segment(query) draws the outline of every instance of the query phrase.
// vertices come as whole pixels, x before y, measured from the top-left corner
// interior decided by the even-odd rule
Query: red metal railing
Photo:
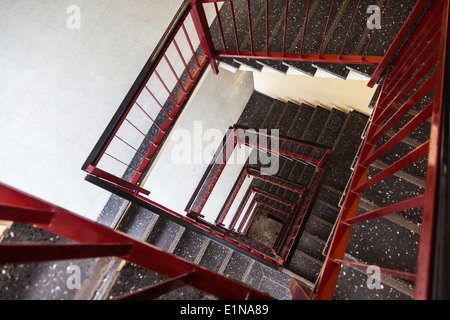
[[[258,2],[252,2],[252,6],[265,11],[265,19],[254,19],[251,14],[251,7],[250,0],[223,0],[225,8],[220,15],[216,1],[203,1],[203,3],[214,2],[217,22],[214,27],[220,40],[216,42],[216,56],[231,58],[253,58],[273,60],[320,62],[333,63],[377,65],[383,57],[366,55],[377,30],[374,30],[364,50],[362,55],[343,54],[348,44],[348,36],[355,28],[355,20],[361,8],[360,0],[350,22],[346,36],[343,40],[340,52],[331,54],[324,52],[324,43],[329,31],[330,22],[335,15],[335,0],[331,1],[325,24],[315,28],[314,32],[316,36],[319,27],[323,33],[320,43],[320,47],[317,52],[305,52],[305,45],[308,41],[308,26],[311,16],[313,1],[308,0],[304,12],[294,11],[291,7],[291,1],[287,0],[275,26],[270,24],[269,15],[269,0]],[[258,27],[257,24],[264,25],[265,31],[265,50],[256,51],[255,47],[254,30]],[[299,43],[294,49],[286,47],[292,45],[288,40],[287,30],[297,30],[295,39]],[[271,49],[274,36],[273,32],[279,32],[282,44],[281,48]],[[295,19],[289,19],[293,16],[303,16],[303,23],[299,24]],[[382,18],[388,11],[390,1],[384,7]],[[244,43],[249,43],[249,50],[243,50]],[[226,36],[233,33],[234,37]]]
[[[167,277],[166,281],[145,288],[115,299],[154,299],[179,287],[187,285],[211,294],[222,299],[237,299],[241,300],[254,299],[258,300],[273,299],[268,295],[231,279],[220,275],[162,250],[149,244],[138,240],[100,224],[84,218],[66,210],[19,191],[0,183],[0,219],[30,224],[76,242],[72,244],[52,244],[40,243],[0,244],[0,264],[32,263],[37,262],[91,258],[96,257],[114,256]]]
[[[251,176],[257,179],[259,179],[270,184],[274,186],[279,187],[285,190],[289,190],[292,192],[297,194],[297,201],[300,201],[302,195],[306,187],[301,186],[290,181],[285,180],[276,176],[263,175],[261,172],[253,168],[245,166],[235,186],[232,190],[229,198],[226,202],[223,209],[220,214],[216,222],[218,225],[222,225],[237,195],[241,188],[244,181],[247,176]]]
[[[200,214],[213,189],[220,177],[236,146],[236,140],[234,136],[234,130],[228,130],[222,143],[218,149],[212,160],[212,162],[209,166],[199,185],[186,209],[188,213],[197,217],[204,217]]]
[[[325,147],[306,142],[275,136],[268,134],[263,131],[257,131],[253,129],[241,128],[235,126],[228,131],[224,139],[206,172],[186,209],[189,214],[201,218],[201,212],[230,157],[237,145],[244,145],[265,152],[279,155],[308,163],[316,167],[317,172],[322,170],[331,151]],[[243,178],[241,174],[241,184]]]
[[[193,0],[184,2],[153,53],[95,147],[83,166],[84,170],[101,178],[114,183],[131,192],[144,192],[142,188],[137,187],[145,174],[154,157],[182,109],[209,62],[213,67],[213,71],[217,73],[217,67],[211,47],[211,38],[202,4],[198,1]]]
[[[442,111],[442,101],[446,46],[447,42],[449,1],[437,0],[418,1],[414,9],[372,78],[370,85],[376,84],[385,72],[386,77],[353,176],[349,189],[322,272],[313,296],[317,299],[332,299],[342,264],[369,267],[362,264],[346,261],[344,257],[353,225],[413,208],[422,208],[422,223],[416,274],[409,271],[381,268],[381,272],[400,278],[415,281],[415,299],[429,299],[429,290],[433,232],[434,228],[434,208],[437,180],[437,166],[439,162],[440,118]],[[374,186],[424,157],[428,157],[426,185],[424,193],[385,206],[363,214],[357,214],[359,203],[364,191]],[[396,146],[431,117],[432,127],[429,139],[405,155],[401,155],[393,164],[368,179],[368,172],[371,164]],[[411,117],[407,113],[426,96],[433,95],[434,99]],[[380,140],[386,132],[399,123],[404,123],[399,130],[383,144]]]

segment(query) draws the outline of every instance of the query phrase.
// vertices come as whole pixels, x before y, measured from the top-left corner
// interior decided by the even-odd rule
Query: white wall
[[[0,181],[89,218],[96,219],[111,194],[83,180],[85,174],[80,168],[129,89],[181,4],[179,0],[0,0]],[[69,30],[66,24],[69,15],[66,10],[69,5],[78,5],[81,10],[81,29]]]
[[[290,101],[301,103],[305,102],[313,106],[320,105],[324,107],[331,108],[335,107],[344,111],[356,110],[370,116],[371,111],[368,107],[376,88],[370,88],[367,86],[368,80],[347,80],[332,78],[303,76],[299,75],[283,75],[271,73],[261,73],[253,72],[254,76],[255,90],[265,94],[274,98],[278,98],[284,101]]]

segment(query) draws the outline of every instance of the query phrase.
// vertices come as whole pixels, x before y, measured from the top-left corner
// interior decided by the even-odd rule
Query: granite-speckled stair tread
[[[16,264],[4,264],[0,266],[0,300],[74,300],[79,290],[70,290],[67,286],[67,280],[70,275],[67,272],[69,265],[77,265],[80,269],[80,280],[82,285],[89,276],[92,268],[95,265],[97,258],[90,258],[86,259],[75,259],[63,261],[54,261],[34,263]],[[11,226],[3,235],[2,244],[32,243],[61,244],[69,244],[74,242],[47,231],[31,225],[23,223],[14,222]]]
[[[325,256],[322,253],[323,247],[324,247],[323,243],[320,242],[305,234],[303,234],[300,239],[296,249],[297,250],[301,251],[314,258],[318,260],[323,262],[325,260]]]
[[[351,1],[347,8],[346,15],[347,19],[344,20],[346,25],[344,28],[346,33],[345,37],[341,41],[341,47],[346,36],[347,39],[342,54],[347,55],[353,55],[364,33],[367,29],[367,20],[369,16],[366,12],[366,10],[369,6],[374,4],[374,0],[362,0],[360,6],[359,10],[356,9],[358,3],[354,1]],[[349,32],[348,32],[350,25],[352,26]],[[355,12],[356,11],[356,16],[354,16]]]
[[[167,278],[148,270],[132,264],[126,263],[122,268],[114,284],[108,293],[108,298],[118,297],[125,294],[131,293],[151,285],[154,285],[163,281],[167,280]],[[184,286],[163,295],[155,300],[201,300],[207,296],[207,293],[198,290],[189,286]]]
[[[190,230],[186,229],[179,240],[177,245],[173,253],[178,256],[190,261],[194,261],[205,239],[205,237],[194,232]]]
[[[316,106],[313,114],[302,136],[302,140],[310,141],[315,143],[319,137],[320,134],[327,121],[331,111],[327,109],[320,106]]]
[[[348,114],[335,108],[334,107],[331,111],[330,115],[325,127],[323,129],[319,138],[317,142],[328,147],[332,148],[335,144],[347,116]]]
[[[141,207],[135,205],[131,205],[127,211],[123,218],[120,222],[117,228],[118,231],[123,232],[135,238],[139,239],[143,236],[146,229],[151,220],[154,215],[153,213]]]
[[[312,107],[304,103],[300,106],[299,114],[296,121],[291,128],[289,133],[288,136],[297,139],[301,139],[302,136],[314,112],[315,108]]]
[[[283,61],[283,65],[284,64],[294,69],[312,77],[314,77],[316,73],[317,69],[317,68],[314,67],[312,62],[302,61]]]
[[[326,241],[332,229],[332,227],[330,227],[329,223],[325,223],[321,220],[319,219],[315,219],[315,218],[311,216],[307,219],[304,231],[310,234],[315,236],[320,239]]]
[[[260,127],[263,122],[273,103],[274,99],[255,91],[252,94],[244,109],[244,110],[239,119],[237,124],[251,128],[255,129]]]
[[[229,250],[223,246],[213,241],[210,241],[200,261],[199,265],[209,269],[213,271],[218,272]]]
[[[287,70],[288,72],[289,67],[282,63],[282,61],[270,60],[265,60],[258,59],[257,62],[266,67],[282,74],[286,74]]]
[[[340,191],[344,190],[351,175],[351,168],[354,158],[358,151],[361,141],[361,134],[365,127],[368,120],[368,116],[352,110],[349,114],[341,131],[339,140],[335,144],[332,154],[328,163],[330,168],[327,173],[323,177],[323,183],[332,188]]]
[[[249,258],[239,253],[235,252],[233,252],[232,256],[225,269],[223,274],[232,278],[238,280],[242,279],[243,276],[250,262]]]
[[[296,274],[313,283],[315,282],[320,272],[322,266],[309,259],[300,253],[301,252],[296,251],[293,257],[291,262],[287,268]]]
[[[241,17],[247,24],[243,31],[243,34],[245,31],[245,36],[240,35],[240,50],[245,51],[251,51],[252,44],[253,42],[253,50],[256,52],[264,51],[265,49],[265,3],[261,1],[250,1],[250,13],[252,28],[253,40],[251,41],[249,30],[247,4],[245,3],[246,8],[244,13],[246,17]]]
[[[348,78],[347,77],[350,71],[344,64],[330,63],[320,63],[316,62],[312,65],[318,69],[322,70],[344,80]]]
[[[368,65],[360,65],[353,64],[345,66],[349,69],[349,70],[364,76],[371,78],[377,67],[378,66]]]
[[[270,130],[271,129],[279,129],[279,121],[283,114],[286,107],[286,105],[283,101],[276,99],[275,99],[271,108],[270,112],[267,117],[264,125],[264,129]]]
[[[147,242],[160,248],[166,251],[168,251],[180,228],[178,224],[168,220],[159,218],[152,230],[146,241]]]
[[[383,162],[384,164],[391,165],[399,160],[414,150],[415,148],[404,142],[400,142],[396,146],[379,158],[379,161]],[[410,165],[402,169],[406,173],[410,174],[419,179],[426,180],[427,167],[428,165],[427,156],[416,161]],[[380,145],[388,139],[386,136],[381,138],[378,145]]]
[[[219,57],[217,57],[217,60],[220,62],[222,62],[229,65],[234,68],[239,69],[241,65],[240,63],[235,62],[233,58]]]
[[[269,35],[270,33],[269,42],[269,52],[282,52],[283,37],[284,29],[284,24],[285,10],[286,4],[285,0],[276,0],[272,1],[269,1]]]
[[[369,301],[378,300],[411,300],[412,298],[408,295],[393,288],[383,283],[381,289],[371,289],[367,286],[368,276],[367,272],[356,270],[350,266],[345,265],[341,268],[333,299],[338,300],[371,300]]]
[[[274,297],[280,297],[279,299],[287,300],[291,300],[292,296],[288,288],[292,279],[291,277],[284,273],[278,272],[262,264],[255,262],[252,267],[245,280],[245,283],[261,291],[266,292],[270,295]],[[276,282],[272,281],[275,280]]]
[[[338,211],[336,207],[332,206],[325,202],[323,202],[319,199],[317,199],[312,209],[311,214],[312,214],[330,223],[334,224],[339,214],[339,209]]]
[[[420,235],[398,225],[387,219],[379,218],[356,224],[353,227],[349,243],[346,252],[369,265],[376,265],[380,267],[409,272],[416,273],[417,262],[418,246],[420,239]]]
[[[383,56],[396,36],[406,20],[417,1],[391,1],[381,22],[381,29],[377,30],[366,53],[368,55]],[[384,4],[379,8],[383,12],[386,8],[388,2],[384,1]],[[364,50],[369,40],[368,38],[362,49]],[[362,54],[362,52],[358,52],[355,54]]]
[[[303,45],[302,53],[318,53],[322,44],[322,40],[325,29],[327,19],[330,12],[331,5],[331,1],[319,1],[313,15],[309,20],[306,27],[305,38]],[[333,16],[337,11],[335,8],[332,13]]]
[[[292,53],[299,53],[300,49],[299,48],[301,42],[299,37],[302,33],[303,28],[306,14],[307,10],[307,1],[291,1],[291,6],[289,7],[287,23],[286,37],[285,46],[285,52]]]
[[[338,207],[342,193],[342,192],[328,188],[327,186],[322,186],[318,192],[318,199],[320,199],[332,206],[337,207]]]
[[[407,181],[394,175],[387,178],[366,190],[362,194],[363,198],[371,202],[380,207],[386,206],[395,203],[409,199],[409,198],[424,194],[424,189],[421,187]],[[382,171],[381,170],[372,166],[369,169],[368,179],[369,179]]]
[[[410,138],[415,141],[416,141],[420,144],[425,142],[429,140],[431,129],[431,123],[430,121],[426,121],[422,124],[410,134],[409,133],[408,138]],[[411,112],[413,113],[408,113],[404,115],[400,121],[393,126],[390,130],[394,133],[396,133],[400,130],[410,121],[414,118],[414,111]]]
[[[288,137],[289,133],[289,131],[293,123],[296,119],[296,117],[300,108],[301,107],[297,104],[290,101],[289,100],[286,104],[286,108],[284,113],[281,118],[279,124],[280,136]]]
[[[253,69],[254,71],[261,72],[262,68],[263,70],[263,65],[262,65],[256,61],[258,60],[251,58],[235,58],[234,61],[246,67]]]

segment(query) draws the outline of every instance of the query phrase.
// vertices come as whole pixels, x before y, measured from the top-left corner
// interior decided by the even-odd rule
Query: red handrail
[[[267,294],[241,283],[213,272],[196,264],[171,254],[161,249],[100,224],[75,214],[69,211],[0,183],[0,219],[29,223],[35,226],[76,242],[76,244],[40,244],[0,245],[0,251],[1,263],[27,263],[41,261],[76,259],[89,257],[114,256],[147,269],[174,280],[187,274],[196,274],[183,284],[185,284],[223,299],[231,299],[246,300],[249,296],[253,299],[258,300],[274,299]],[[169,291],[161,289],[161,285],[153,288],[146,288],[144,297],[141,290],[136,298],[154,298]]]
[[[443,83],[447,37],[449,2],[441,0],[429,1],[419,1],[371,80],[369,84],[375,84],[383,72],[387,71],[386,78],[381,91],[380,98],[373,115],[350,186],[322,271],[313,295],[314,299],[332,299],[342,264],[354,265],[355,263],[345,261],[344,257],[353,225],[383,216],[417,207],[423,208],[421,233],[416,275],[399,270],[381,269],[384,273],[415,281],[415,299],[428,299],[431,267],[431,253],[434,223],[434,208],[437,178],[437,165],[439,161],[440,119],[442,104]],[[424,156],[428,157],[427,177],[425,193],[414,197],[385,206],[364,214],[356,214],[362,194],[368,188],[375,185]],[[432,116],[432,127],[429,140],[424,143],[367,181],[368,170],[371,163],[399,143],[410,133]],[[434,101],[417,114],[393,136],[380,147],[379,141],[389,128],[398,123],[421,97],[431,90],[435,89]],[[427,27],[437,22],[441,25],[437,42],[436,27],[431,33]],[[402,105],[401,101],[409,94],[410,98]],[[436,67],[437,71],[429,75],[431,67]],[[418,43],[424,44],[420,49],[416,47]],[[412,51],[419,53],[411,56]],[[397,107],[397,111],[391,113]]]

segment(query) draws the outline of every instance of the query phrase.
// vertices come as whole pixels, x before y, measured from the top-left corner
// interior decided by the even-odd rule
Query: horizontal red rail
[[[2,263],[22,261],[31,262],[30,260],[39,261],[57,258],[62,259],[77,257],[98,256],[113,254],[129,262],[170,278],[175,278],[195,271],[195,276],[189,282],[190,286],[213,295],[221,299],[234,300],[232,299],[242,300],[250,295],[254,299],[274,299],[268,295],[234,280],[220,275],[186,260],[178,257],[158,248],[83,217],[0,183],[0,203],[18,208],[32,209],[36,212],[45,211],[51,208],[52,218],[50,223],[36,224],[36,226],[65,238],[76,242],[78,244],[64,245],[42,245],[36,244],[32,246],[3,246],[4,250],[13,250],[12,254],[2,255]],[[12,213],[9,219],[15,220]],[[30,216],[30,221],[35,222],[34,218]],[[42,250],[33,252],[37,247]]]
[[[383,57],[379,56],[370,56],[348,55],[326,54],[302,54],[301,58],[297,53],[283,53],[271,52],[268,56],[266,52],[255,52],[253,53],[249,51],[236,51],[228,50],[227,52],[220,50],[216,50],[216,57],[231,58],[247,58],[271,60],[290,61],[300,61],[330,63],[365,65],[378,65]]]

